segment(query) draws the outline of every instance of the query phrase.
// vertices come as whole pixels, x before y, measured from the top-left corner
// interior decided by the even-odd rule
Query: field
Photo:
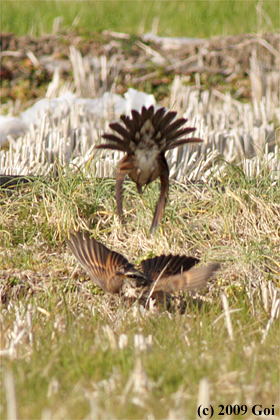
[[[60,26],[66,29],[76,29],[84,34],[94,31],[112,30],[137,35],[152,31],[161,36],[184,36],[205,38],[218,35],[233,35],[249,33],[264,33],[276,31],[280,25],[279,18],[279,4],[277,0],[269,1],[234,1],[150,1],[140,0],[132,1],[128,0],[120,1],[51,1],[47,0],[39,1],[17,1],[10,0],[1,2],[1,19],[2,31],[15,33],[17,35],[24,35],[28,34],[36,36],[52,33],[58,23],[54,24],[54,19],[60,17]]]
[[[197,128],[195,135],[204,139],[203,146],[182,147],[179,154],[168,154],[171,171],[171,187],[163,220],[154,235],[148,235],[159,191],[159,181],[154,182],[139,196],[133,182],[126,180],[124,206],[127,225],[122,227],[116,212],[114,169],[122,154],[93,152],[93,146],[116,117],[110,112],[106,118],[91,114],[85,107],[63,105],[55,112],[48,112],[23,136],[0,151],[0,173],[36,174],[35,181],[13,189],[0,189],[0,282],[1,302],[0,325],[1,359],[0,419],[198,419],[198,407],[214,409],[212,419],[280,419],[279,389],[280,371],[279,336],[280,288],[280,216],[279,57],[277,53],[279,44],[277,2],[133,2],[78,2],[69,2],[66,11],[61,2],[2,2],[2,30],[15,32],[16,36],[3,38],[9,52],[15,44],[19,55],[3,55],[3,62],[14,77],[1,85],[2,113],[19,113],[47,94],[51,99],[69,92],[80,97],[101,97],[108,91],[122,95],[131,87],[154,95],[158,103],[188,117],[189,125]],[[196,256],[204,264],[217,260],[221,267],[204,289],[196,293],[176,296],[184,301],[184,307],[170,311],[106,295],[96,287],[73,258],[64,240],[72,229],[88,229],[96,239],[137,265],[145,258],[168,253]],[[189,50],[165,48],[138,36],[152,28],[158,35],[205,37],[216,35],[236,35],[236,38],[219,38],[197,47],[198,61],[192,62],[195,70],[187,72],[179,64],[191,54]],[[52,51],[51,60],[57,59],[57,45],[62,51],[60,58],[65,59],[71,42],[75,47],[69,69],[62,72],[50,88],[52,77],[40,63],[44,44]],[[29,38],[51,33],[55,17],[63,15],[64,20],[54,37]],[[130,33],[125,39],[113,33],[91,33],[92,28],[99,31],[110,30]],[[215,66],[215,55],[222,45],[226,53],[220,59],[220,69]],[[98,52],[93,71],[89,57],[94,49]],[[180,8],[180,19],[174,20],[174,7]],[[28,44],[35,57],[24,54]],[[240,58],[239,52],[245,42],[247,49]],[[89,7],[96,7],[90,18]],[[182,18],[187,8],[188,20]],[[119,16],[125,16],[125,26]]]

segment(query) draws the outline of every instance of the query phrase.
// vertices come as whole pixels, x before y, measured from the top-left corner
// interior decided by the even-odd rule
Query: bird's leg
[[[160,162],[160,172],[161,190],[159,199],[156,207],[154,216],[152,224],[150,231],[150,234],[157,227],[163,215],[167,199],[169,187],[169,172],[168,165],[164,156],[162,156]]]

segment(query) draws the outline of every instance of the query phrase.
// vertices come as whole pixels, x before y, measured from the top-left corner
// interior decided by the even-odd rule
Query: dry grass
[[[3,192],[1,199],[1,289],[2,299],[1,332],[2,364],[5,380],[2,389],[3,413],[18,413],[18,418],[186,418],[195,418],[200,381],[208,380],[206,396],[217,411],[219,404],[246,404],[248,413],[240,418],[250,418],[253,404],[264,404],[279,410],[278,399],[279,372],[270,361],[277,358],[279,342],[279,222],[280,210],[279,189],[261,179],[233,183],[229,174],[217,184],[190,184],[187,188],[177,182],[172,187],[164,221],[154,237],[147,237],[158,185],[149,186],[142,199],[137,195],[132,184],[127,182],[125,206],[128,226],[122,229],[115,213],[113,182],[70,173],[46,184],[39,181],[12,194]],[[136,263],[148,256],[171,252],[199,256],[203,262],[219,260],[222,268],[206,290],[192,298],[186,296],[187,308],[185,314],[161,312],[152,307],[148,310],[135,304],[129,306],[118,299],[100,294],[81,269],[77,267],[63,241],[68,229],[89,227],[95,237]]]
[[[76,107],[64,108],[57,118],[47,113],[38,126],[12,146],[9,151],[1,151],[1,170],[40,174],[35,182],[12,191],[0,191],[0,281],[2,304],[0,317],[1,333],[1,417],[11,419],[78,419],[130,418],[165,419],[197,418],[197,405],[210,403],[216,409],[214,418],[218,418],[218,405],[245,405],[247,413],[223,418],[252,419],[252,406],[258,403],[275,411],[274,419],[279,418],[279,287],[280,271],[279,232],[280,208],[279,143],[277,135],[279,124],[279,98],[270,91],[260,102],[242,104],[227,97],[186,87],[181,79],[175,79],[169,105],[187,116],[205,142],[203,148],[190,148],[169,156],[170,164],[174,163],[169,198],[163,221],[154,236],[147,237],[158,193],[158,183],[152,183],[140,198],[131,182],[126,181],[124,207],[127,226],[122,228],[117,217],[112,172],[119,155],[112,154],[109,161],[97,154],[92,155],[92,148],[109,122]],[[191,296],[184,296],[186,307],[185,313],[163,311],[156,307],[144,308],[135,303],[130,305],[117,297],[104,296],[75,263],[64,241],[68,231],[79,228],[90,230],[97,239],[137,264],[144,258],[169,252],[198,256],[202,262],[219,261],[222,267],[204,291]]]

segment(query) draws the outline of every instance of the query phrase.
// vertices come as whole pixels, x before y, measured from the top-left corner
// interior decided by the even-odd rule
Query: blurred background
[[[67,30],[74,29],[83,34],[94,31],[112,30],[137,35],[141,35],[147,32],[153,32],[160,36],[182,36],[208,38],[217,35],[233,35],[252,32],[257,33],[271,32],[279,29],[279,1],[237,1],[233,0],[227,1],[150,1],[140,0],[136,1],[126,0],[119,1],[115,0],[109,1],[54,1],[42,0],[40,1],[1,1],[1,31],[12,32],[17,35],[26,35],[41,36],[57,30],[58,26]],[[59,22],[55,21],[56,17],[60,17]]]

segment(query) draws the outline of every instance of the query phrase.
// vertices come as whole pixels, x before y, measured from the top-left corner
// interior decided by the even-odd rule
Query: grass
[[[151,184],[140,198],[133,183],[126,181],[124,207],[127,226],[122,227],[116,214],[114,179],[95,179],[88,164],[84,172],[60,168],[56,179],[42,179],[13,191],[0,191],[0,287],[2,299],[0,317],[1,366],[0,371],[0,417],[10,419],[140,419],[197,419],[197,406],[211,404],[216,412],[212,418],[253,419],[252,407],[257,404],[269,409],[274,408],[275,418],[279,418],[279,297],[280,259],[279,255],[280,181],[271,182],[271,171],[266,163],[267,156],[263,156],[263,171],[253,178],[247,177],[236,160],[230,164],[219,162],[224,168],[204,185],[172,183],[163,221],[154,236],[147,237],[159,191],[157,182]],[[37,35],[51,31],[54,18],[63,14],[65,29],[72,29],[74,20],[80,12],[79,30],[87,34],[87,18],[91,29],[101,30],[110,28],[117,30],[135,33],[150,30],[154,16],[159,16],[158,35],[202,36],[276,29],[279,25],[275,2],[226,2],[203,2],[135,2],[130,14],[131,2],[99,2],[94,13],[88,14],[88,4],[84,2],[63,4],[59,2],[13,2],[2,2],[2,29],[20,34],[30,33]],[[195,296],[185,296],[186,312],[147,311],[136,303],[130,305],[116,297],[106,296],[93,284],[73,259],[64,239],[71,229],[90,229],[94,237],[137,264],[144,258],[171,253],[189,254],[200,258],[202,262],[220,261],[221,269],[205,289]],[[218,415],[223,407],[243,406],[242,413],[235,415]],[[174,13],[174,7],[182,8],[180,15]],[[125,9],[127,21],[120,24]]]
[[[218,419],[219,405],[245,405],[247,412],[232,418],[251,419],[253,405],[260,404],[265,408],[274,406],[275,414],[279,415],[279,319],[275,320],[263,338],[277,294],[275,287],[279,287],[279,225],[280,205],[279,184],[272,186],[269,178],[257,177],[251,181],[241,174],[237,183],[235,167],[229,165],[227,174],[220,180],[220,187],[190,185],[186,191],[177,183],[172,185],[164,220],[154,238],[147,237],[158,189],[157,183],[151,184],[140,199],[130,181],[126,185],[125,213],[130,225],[121,229],[116,213],[113,181],[90,178],[90,168],[88,174],[61,172],[59,179],[46,184],[40,180],[13,193],[2,192],[0,199],[1,252],[0,257],[2,294],[1,331],[2,364],[1,379],[1,418],[7,418],[7,410],[16,410],[19,419],[51,418],[56,419],[101,418],[131,419],[144,418],[196,418],[199,388],[204,380],[209,384],[206,391]],[[211,260],[220,260],[222,268],[209,287],[194,299],[188,297],[186,313],[145,312],[136,304],[128,306],[117,298],[105,296],[90,282],[81,268],[77,267],[64,241],[68,230],[89,226],[96,238],[137,263],[148,256],[172,252],[199,256],[204,263]],[[234,336],[229,335],[220,292],[227,294]],[[14,384],[15,399],[9,391]]]
[[[85,35],[93,31],[113,30],[137,35],[152,31],[162,36],[181,36],[205,38],[218,35],[233,35],[253,32],[258,33],[272,32],[279,28],[279,1],[211,1],[147,1],[143,0],[133,1],[94,1],[90,2],[84,1],[19,1],[7,0],[1,2],[1,30],[5,32],[12,32],[20,36],[28,34],[39,36],[53,32],[54,18],[63,17],[61,27],[65,30],[76,29]]]

